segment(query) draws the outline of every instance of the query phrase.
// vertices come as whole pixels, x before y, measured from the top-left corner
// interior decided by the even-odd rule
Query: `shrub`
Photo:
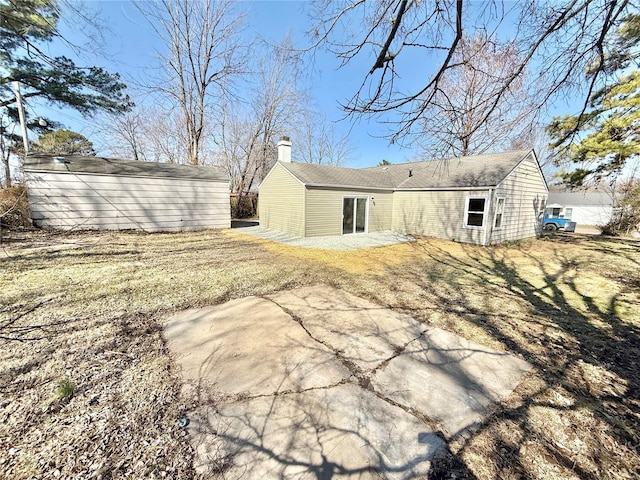
[[[230,199],[231,205],[231,214],[232,218],[240,219],[241,218],[250,218],[256,216],[257,212],[258,199],[255,194],[248,194],[246,195],[232,195]]]
[[[610,222],[600,228],[602,235],[614,235],[623,234],[628,235],[634,231],[640,231],[640,181],[636,180],[631,180],[624,183],[619,189],[619,198],[618,205]]]
[[[0,226],[3,228],[9,228],[13,229],[22,228],[30,228],[32,225],[30,215],[26,188],[22,185],[11,186],[13,187],[0,188]]]

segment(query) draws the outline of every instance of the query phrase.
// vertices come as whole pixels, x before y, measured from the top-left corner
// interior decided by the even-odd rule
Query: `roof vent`
[[[409,169],[408,174],[409,177],[412,177],[413,175],[412,171],[413,170]]]

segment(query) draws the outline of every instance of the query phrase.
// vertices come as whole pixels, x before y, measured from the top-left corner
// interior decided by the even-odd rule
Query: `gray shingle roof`
[[[612,206],[614,203],[614,196],[612,193],[600,192],[587,192],[583,191],[571,192],[554,192],[550,191],[548,198],[548,204],[555,204],[579,206]]]
[[[533,150],[519,150],[510,152],[472,156],[442,160],[437,160],[358,169],[298,163],[280,163],[285,168],[305,185],[316,186],[334,186],[400,190],[405,189],[422,189],[429,188],[438,189],[472,187],[495,187]]]
[[[392,189],[395,185],[393,175],[385,171],[375,171],[367,169],[346,168],[342,167],[301,163],[281,163],[285,168],[303,183],[307,185],[338,186],[353,186],[386,189]]]
[[[90,156],[71,156],[31,155],[24,161],[24,171],[64,172],[94,174],[101,174],[143,177],[189,179],[198,179],[208,181],[229,181],[228,177],[219,167],[182,165],[176,164],[137,161]],[[64,159],[63,161],[55,159]]]

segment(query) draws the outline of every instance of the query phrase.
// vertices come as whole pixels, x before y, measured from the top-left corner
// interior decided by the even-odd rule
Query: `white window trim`
[[[503,229],[504,221],[504,215],[506,203],[506,196],[497,196],[496,199],[496,206],[494,214],[493,223],[493,229],[496,230],[501,230]],[[499,201],[503,199],[503,206],[501,214],[502,215],[501,226],[497,227],[495,226],[498,214],[498,209]]]
[[[344,208],[344,198],[351,198],[355,199],[354,206],[354,228],[355,230],[356,218],[356,211],[357,199],[366,199],[365,218],[365,231],[361,232],[341,233],[341,235],[354,235],[364,233],[369,233],[369,224],[368,226],[369,218],[369,211],[371,195],[342,195],[342,208]],[[341,218],[341,232],[343,231],[344,217],[344,213],[342,213]]]
[[[486,225],[487,212],[488,204],[488,197],[485,195],[468,195],[465,201],[465,205],[463,221],[463,228],[469,229],[480,230],[485,229]],[[475,200],[478,199],[484,199],[484,206],[482,222],[482,226],[468,225],[467,223],[469,211],[469,204],[471,200]],[[481,213],[475,211],[472,213]]]

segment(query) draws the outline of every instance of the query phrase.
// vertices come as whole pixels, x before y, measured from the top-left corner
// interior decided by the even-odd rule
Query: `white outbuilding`
[[[37,227],[52,229],[83,229],[161,231],[178,231],[230,227],[229,177],[220,169],[215,167],[157,163],[88,156],[64,156],[32,155],[25,160],[24,171],[32,219]]]

